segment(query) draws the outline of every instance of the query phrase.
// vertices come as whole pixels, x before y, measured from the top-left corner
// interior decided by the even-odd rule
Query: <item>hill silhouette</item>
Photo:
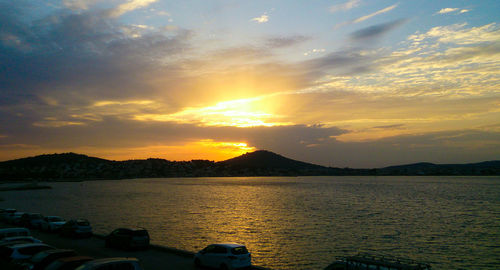
[[[291,170],[300,169],[325,169],[325,167],[309,163],[298,161],[284,157],[278,154],[269,151],[263,150],[259,150],[254,152],[244,154],[240,156],[234,158],[219,162],[217,163],[236,168],[262,168],[285,169],[293,169]]]
[[[500,161],[490,161],[478,163],[462,164],[447,164],[419,163],[374,169],[358,169],[326,167],[291,159],[269,151],[260,150],[219,162],[204,160],[178,161],[170,161],[163,159],[155,159],[115,161],[73,153],[51,154],[0,162],[0,181],[21,180],[72,180],[105,179],[144,178],[161,177],[214,177],[237,176],[297,176],[346,175],[500,175]]]

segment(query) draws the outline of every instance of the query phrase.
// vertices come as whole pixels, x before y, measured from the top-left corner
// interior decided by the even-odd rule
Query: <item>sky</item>
[[[466,163],[500,159],[500,1],[450,1],[328,0],[297,1],[261,0],[248,1],[198,0],[175,1],[155,0],[51,0],[41,1],[19,0],[0,0],[0,161],[42,154],[73,152],[114,160],[157,158],[172,160],[205,159],[219,161],[257,150],[267,150],[298,160],[334,167],[370,168],[419,162],[448,163]]]

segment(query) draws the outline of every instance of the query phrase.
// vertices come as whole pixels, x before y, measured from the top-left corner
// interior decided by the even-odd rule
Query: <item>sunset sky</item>
[[[408,1],[362,0],[260,1],[70,0],[24,1],[0,0],[0,161],[41,154],[73,152],[115,160],[154,158],[173,160],[207,159],[219,161],[259,149],[269,150],[294,159],[328,166],[366,168],[418,162],[463,163],[500,159],[500,1]]]

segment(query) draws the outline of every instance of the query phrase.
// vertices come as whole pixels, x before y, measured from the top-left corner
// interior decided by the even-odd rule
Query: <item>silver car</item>
[[[85,270],[116,269],[139,270],[143,270],[139,263],[138,258],[123,258],[117,257],[119,258],[106,258],[93,260],[83,264],[74,270]]]

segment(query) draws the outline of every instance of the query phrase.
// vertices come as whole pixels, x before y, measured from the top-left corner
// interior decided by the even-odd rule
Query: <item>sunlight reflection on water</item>
[[[14,207],[21,210],[67,217],[84,217],[91,221],[96,232],[105,233],[120,226],[142,226],[150,231],[152,242],[182,249],[195,251],[210,243],[227,241],[245,243],[252,253],[254,264],[278,269],[322,269],[334,260],[335,256],[348,255],[361,251],[374,251],[431,262],[435,269],[495,269],[500,263],[500,178],[490,177],[265,177],[259,178],[200,178],[144,179],[113,181],[95,181],[72,183],[52,183],[53,190],[14,191],[1,193],[0,207]]]

